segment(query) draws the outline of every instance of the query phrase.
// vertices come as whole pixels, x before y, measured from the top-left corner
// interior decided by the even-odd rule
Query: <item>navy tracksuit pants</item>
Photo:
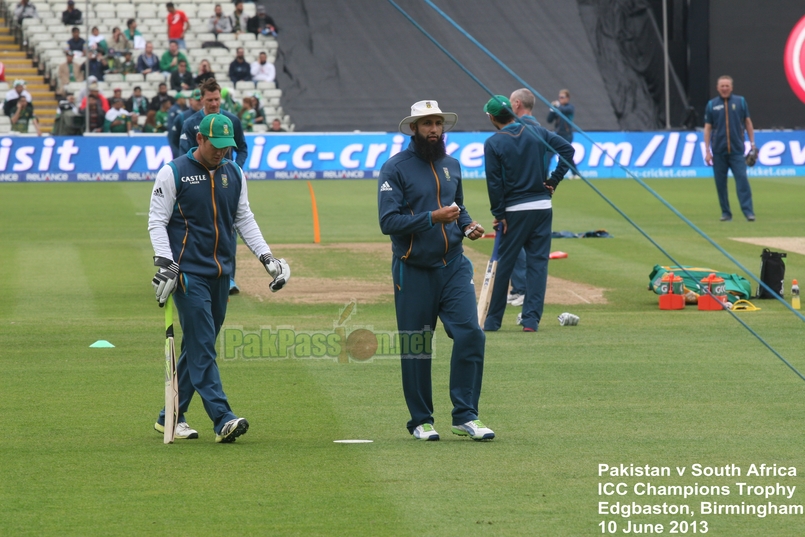
[[[181,273],[181,281],[173,295],[182,330],[181,352],[177,365],[177,373],[179,397],[179,421],[185,421],[183,415],[187,411],[195,391],[201,397],[205,410],[213,422],[215,432],[219,434],[225,423],[237,417],[232,411],[223,389],[216,358],[215,341],[225,318],[229,294],[230,279],[228,275],[216,279]],[[164,424],[164,407],[159,417],[159,422]]]
[[[742,211],[746,217],[754,215],[751,187],[747,177],[747,168],[744,155],[736,153],[728,154],[713,154],[713,172],[720,206],[723,217],[732,217],[728,194],[728,170],[731,169],[735,178],[736,190]]]
[[[397,322],[401,341],[408,339],[415,344],[402,345],[401,359],[403,391],[411,417],[406,426],[411,434],[418,425],[434,422],[431,373],[432,349],[427,343],[431,340],[437,319],[441,319],[446,333],[454,342],[451,360],[449,390],[453,405],[452,424],[459,425],[478,418],[478,406],[482,382],[485,341],[485,336],[478,323],[472,264],[462,254],[441,268],[424,268],[406,264],[395,257],[392,264]]]
[[[500,240],[498,255],[498,264],[493,292],[484,327],[485,330],[494,331],[500,328],[505,310],[510,278],[521,249],[526,249],[526,290],[522,313],[522,327],[537,329],[542,316],[548,275],[548,263],[551,243],[552,209],[522,211],[506,212],[507,231]]]

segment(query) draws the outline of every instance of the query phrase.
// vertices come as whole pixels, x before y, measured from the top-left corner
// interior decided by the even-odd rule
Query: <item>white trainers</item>
[[[516,324],[522,326],[522,313],[518,313],[516,321]]]
[[[452,425],[452,431],[453,433],[460,436],[469,436],[474,440],[490,440],[495,437],[495,433],[484,425],[481,421],[476,419],[460,425]]]
[[[515,307],[519,307],[523,306],[524,302],[524,295],[519,295],[511,301],[510,304]]]
[[[188,425],[186,422],[182,422],[177,425],[175,431],[175,439],[198,439],[198,432],[190,427]],[[154,428],[158,433],[164,434],[165,426],[156,422]]]
[[[414,437],[418,439],[422,439],[428,441],[437,441],[441,438],[438,433],[434,428],[432,424],[426,423],[416,427],[412,433]]]
[[[516,294],[509,294],[507,297],[507,303],[512,305],[514,301],[523,296],[524,295]],[[522,301],[521,304],[522,306]]]
[[[234,442],[236,438],[246,433],[249,427],[248,421],[244,418],[237,418],[227,422],[223,427],[220,433],[216,434],[215,443],[229,443]]]

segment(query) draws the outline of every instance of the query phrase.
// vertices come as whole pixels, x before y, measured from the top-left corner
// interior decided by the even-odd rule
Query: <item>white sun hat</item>
[[[424,100],[414,103],[411,107],[411,115],[403,119],[399,125],[399,129],[403,134],[410,135],[412,134],[408,125],[414,123],[419,119],[423,117],[434,115],[442,117],[444,121],[444,131],[446,132],[452,129],[455,125],[457,121],[457,114],[449,112],[442,112],[439,107],[437,101],[433,100]]]

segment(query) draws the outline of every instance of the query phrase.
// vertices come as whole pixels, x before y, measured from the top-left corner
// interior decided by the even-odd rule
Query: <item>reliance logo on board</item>
[[[66,173],[26,173],[25,178],[26,181],[68,181],[69,175]]]
[[[119,181],[119,173],[77,173],[77,181]]]

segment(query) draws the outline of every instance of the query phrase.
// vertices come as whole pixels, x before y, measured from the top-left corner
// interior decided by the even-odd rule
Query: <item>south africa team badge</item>
[[[450,177],[449,171],[447,167],[443,167],[444,174],[447,181],[450,181],[451,178]]]
[[[228,186],[228,178],[226,174],[222,174],[222,186],[223,188],[227,188]]]

